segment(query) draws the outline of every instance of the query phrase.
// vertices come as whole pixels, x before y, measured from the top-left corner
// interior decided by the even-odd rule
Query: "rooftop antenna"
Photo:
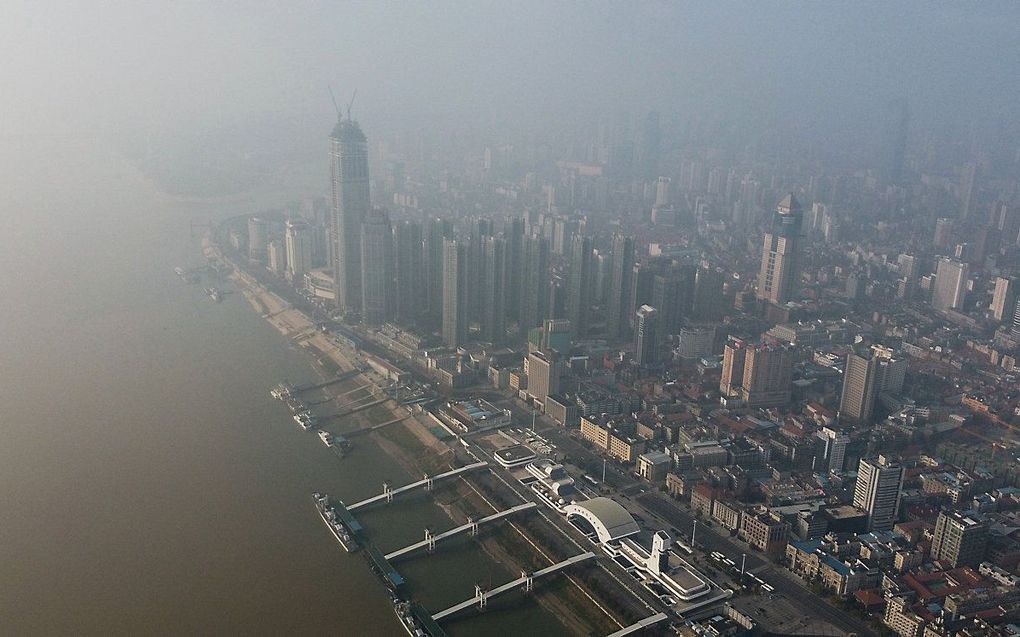
[[[355,89],[353,93],[350,101],[347,106],[347,119],[350,120],[351,118],[351,109],[357,94],[357,89]]]
[[[328,88],[331,99],[338,116],[339,120],[341,116],[341,112],[339,108],[333,91],[332,90],[331,86],[328,85]]]

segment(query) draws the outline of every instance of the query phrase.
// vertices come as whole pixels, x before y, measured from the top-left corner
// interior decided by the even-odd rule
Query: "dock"
[[[395,589],[401,587],[405,582],[405,580],[374,545],[368,544],[365,550],[365,554],[375,569],[383,578],[389,587]]]
[[[528,502],[493,514],[477,520],[470,520],[465,524],[438,534],[433,534],[426,528],[425,533],[425,539],[396,550],[385,555],[386,560],[393,560],[426,547],[430,552],[434,550],[436,543],[440,541],[468,531],[477,534],[478,529],[481,525],[501,519],[519,512],[536,508],[535,502]]]
[[[412,602],[412,613],[414,617],[418,622],[424,632],[430,637],[447,637],[447,633],[436,623],[426,609],[420,603]]]
[[[291,395],[324,388],[347,380],[360,372],[356,369],[343,372],[333,378],[317,383],[307,383],[291,387],[290,390]]]
[[[651,626],[652,626],[668,619],[666,614],[661,612],[638,621],[633,624],[615,632],[611,633],[608,637],[622,637],[640,632]]]
[[[383,493],[346,506],[347,511],[353,511],[368,505],[384,501],[388,502],[392,501],[393,497],[402,493],[424,486],[427,490],[432,488],[434,481],[462,474],[463,473],[488,466],[488,462],[482,461],[457,468],[435,476],[427,476],[421,480],[394,489],[384,483],[384,488]]]
[[[345,524],[350,531],[356,535],[361,533],[363,529],[362,525],[354,517],[342,501],[334,500],[333,507],[336,514],[343,524]]]
[[[342,418],[375,406],[382,404],[388,400],[387,398],[376,399],[373,395],[366,398],[371,398],[370,402],[359,404],[358,405],[324,417],[326,418],[333,419]],[[352,401],[356,403],[360,401]]]
[[[533,580],[552,574],[572,565],[594,558],[596,554],[589,551],[572,557],[558,563],[529,574],[525,573],[520,577],[488,591],[484,591],[476,585],[476,595],[471,598],[432,615],[433,619],[437,622],[454,614],[470,608],[476,605],[484,610],[488,599],[523,586],[527,592],[532,589]]]
[[[347,434],[348,438],[367,434],[385,427],[405,421],[411,416],[408,415],[405,415],[365,428],[352,431]]]

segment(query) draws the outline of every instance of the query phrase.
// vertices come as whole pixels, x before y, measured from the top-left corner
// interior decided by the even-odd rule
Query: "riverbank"
[[[293,344],[305,350],[322,368],[324,377],[336,372],[358,369],[358,363],[325,333],[321,332],[309,317],[260,283],[225,256],[207,235],[203,240],[203,251],[206,257],[226,264],[230,270],[229,276],[252,308]],[[388,398],[380,404],[344,418],[343,434],[348,435],[391,420],[402,421],[367,434],[380,449],[410,474],[436,473],[451,467],[454,450],[434,436],[418,414]],[[568,634],[610,632],[624,624],[589,596],[574,575],[567,575],[561,584],[544,587],[534,595],[537,603],[556,617]],[[532,541],[522,527],[511,521],[508,526],[485,533],[477,539],[480,548],[493,561],[511,569],[533,570],[568,556],[564,555],[554,559]],[[461,477],[436,497],[436,502],[453,523],[462,523],[469,518],[489,514],[499,510],[469,481]],[[366,374],[361,372],[326,392],[336,396],[375,382]]]
[[[178,202],[138,175],[113,152],[93,144],[91,127],[82,127],[86,137],[63,137],[51,153],[49,140],[25,145],[29,163],[40,148],[47,149],[47,179],[15,179],[7,201],[33,221],[12,224],[3,238],[7,267],[0,279],[10,306],[4,321],[4,438],[0,467],[0,493],[8,514],[0,532],[0,565],[5,581],[0,600],[5,635],[211,634],[330,634],[352,625],[364,634],[393,635],[403,633],[374,574],[340,549],[314,511],[308,495],[315,490],[372,494],[380,485],[352,470],[372,461],[400,469],[365,437],[359,457],[341,460],[311,433],[301,434],[283,406],[265,391],[283,379],[313,380],[304,351],[292,346],[250,310],[238,291],[217,305],[202,290],[207,285],[236,289],[210,272],[200,284],[186,284],[173,269],[204,265],[197,232],[192,238],[189,223],[232,215],[256,205]],[[275,206],[281,195],[252,195],[259,206]],[[59,494],[61,514],[54,516],[51,494]],[[95,249],[116,235],[116,250]]]
[[[254,310],[275,328],[291,343],[304,349],[323,368],[335,367],[332,371],[344,372],[358,369],[357,363],[304,313],[254,279],[224,255],[207,234],[202,241],[203,255],[230,266],[229,277]],[[388,397],[378,407],[385,409],[390,419],[403,419],[406,427],[431,451],[441,454],[449,449],[429,433],[428,429],[412,412]],[[367,374],[361,373],[348,380],[346,384],[370,385],[375,383]],[[365,427],[376,424],[365,412],[350,417]],[[417,471],[418,467],[408,465],[407,458],[394,457],[407,469]],[[345,432],[350,434],[361,427]]]

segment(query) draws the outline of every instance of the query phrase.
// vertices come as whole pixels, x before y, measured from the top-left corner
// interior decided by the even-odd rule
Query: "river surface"
[[[219,305],[174,275],[174,266],[201,264],[197,240],[189,236],[189,221],[254,211],[325,191],[313,186],[319,174],[221,201],[184,201],[167,196],[100,142],[55,137],[25,147],[25,166],[6,178],[0,219],[0,515],[0,633],[21,635],[193,633],[402,635],[383,588],[360,556],[345,555],[314,512],[309,493],[319,489],[349,500],[378,492],[384,478],[400,483],[413,478],[363,437],[350,457],[340,461],[312,435],[299,430],[267,390],[282,379],[298,382],[316,378],[307,360],[234,293]],[[475,582],[494,586],[518,575],[486,558],[470,541],[459,541],[448,550],[400,563],[417,597],[434,611],[472,595]],[[419,539],[425,524],[440,530],[451,523],[423,494],[364,514],[364,525],[384,550]],[[449,623],[450,634],[556,634],[563,628],[529,599],[512,608]]]

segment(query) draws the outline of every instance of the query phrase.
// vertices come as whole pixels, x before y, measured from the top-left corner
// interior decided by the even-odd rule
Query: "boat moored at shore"
[[[283,401],[286,401],[291,398],[292,392],[292,387],[284,383],[280,383],[270,391],[270,395],[275,399]]]
[[[304,430],[306,431],[314,427],[318,421],[317,417],[309,411],[302,411],[294,415],[293,418],[298,425]]]
[[[341,546],[348,552],[353,552],[359,549],[358,542],[350,531],[337,516],[328,495],[315,492],[313,496],[316,508],[321,518]]]
[[[413,608],[411,602],[401,600],[395,597],[392,600],[394,611],[401,625],[411,637],[425,637],[426,633],[419,625],[413,613]]]
[[[182,267],[175,267],[174,270],[175,274],[187,283],[197,283],[199,280],[199,274],[193,269],[186,269]]]

